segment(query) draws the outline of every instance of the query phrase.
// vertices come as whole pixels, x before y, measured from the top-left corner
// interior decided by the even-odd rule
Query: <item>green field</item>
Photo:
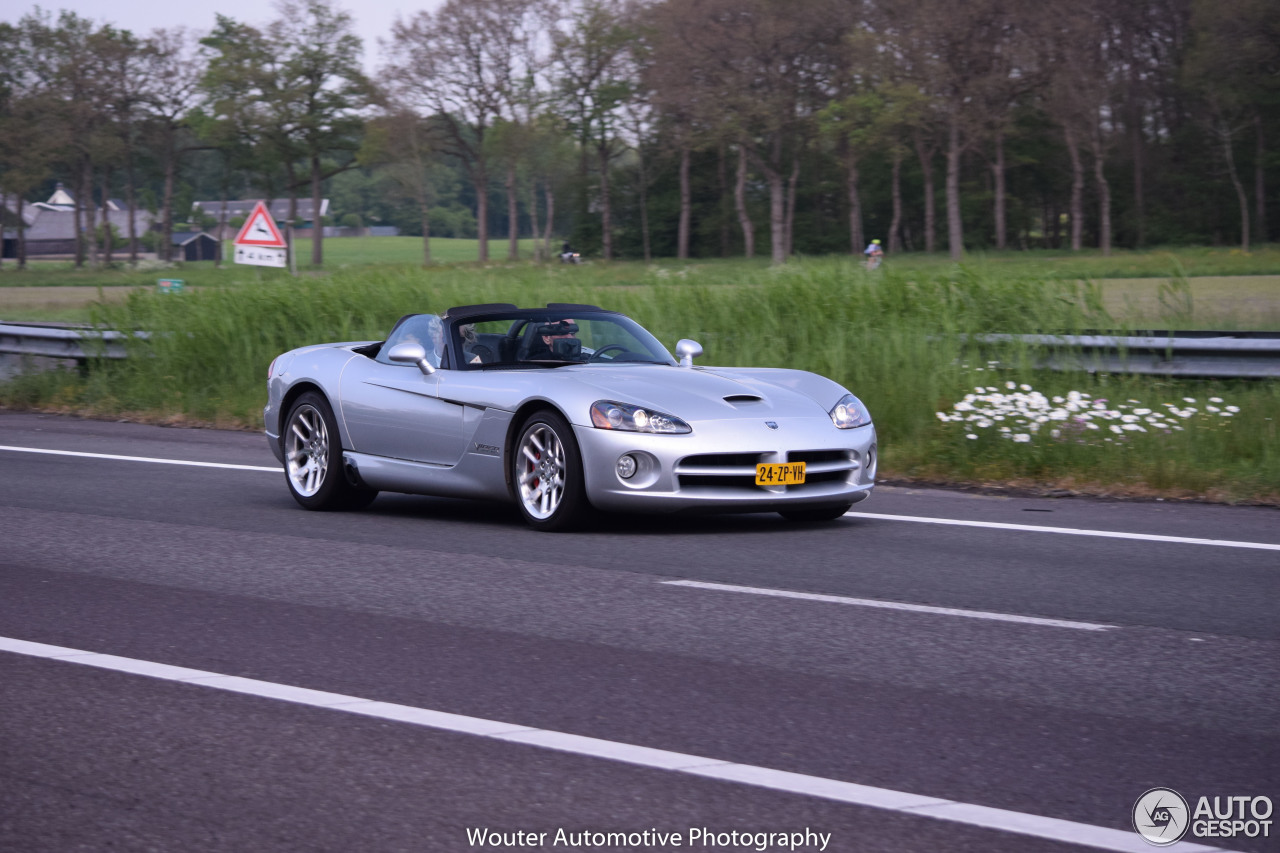
[[[1115,251],[1110,258],[1088,250],[1077,254],[1042,252],[971,253],[961,267],[976,275],[1093,281],[1098,285],[1106,308],[1117,324],[1132,327],[1165,327],[1280,330],[1280,247],[1266,246],[1246,255],[1235,249],[1191,248],[1137,252]],[[87,322],[93,302],[123,300],[126,288],[154,288],[159,278],[180,277],[189,289],[216,286],[252,286],[286,282],[292,278],[287,271],[229,264],[219,270],[213,262],[162,265],[147,261],[137,270],[118,263],[113,269],[77,269],[67,261],[38,261],[19,272],[10,261],[0,268],[0,320]],[[767,260],[663,259],[654,263],[589,261],[577,276],[603,288],[647,285],[655,273],[678,277],[694,273],[729,285],[768,268]],[[412,236],[326,239],[324,270],[301,266],[300,276],[325,277],[363,268],[421,268],[421,239]],[[458,268],[477,270],[475,240],[433,238],[431,274],[450,274]],[[916,253],[893,256],[884,268],[909,279],[950,274],[956,268],[945,255]],[[506,240],[491,240],[488,269],[508,267]],[[534,246],[528,239],[520,241],[521,265],[530,265]],[[310,258],[310,242],[299,240],[299,258]]]
[[[75,292],[70,287],[0,288],[0,297],[72,294],[63,307],[108,328],[173,332],[136,345],[138,358],[76,370],[26,376],[0,387],[0,405],[154,421],[259,428],[264,370],[274,355],[295,346],[323,341],[380,339],[396,318],[409,311],[439,311],[451,305],[498,301],[532,305],[555,301],[595,303],[630,313],[673,349],[676,339],[689,336],[704,344],[704,364],[796,367],[828,375],[858,393],[872,410],[881,436],[881,474],[903,481],[1015,485],[1100,494],[1177,497],[1280,504],[1280,383],[1178,381],[1152,377],[1049,373],[1034,369],[1035,354],[1019,344],[979,351],[964,345],[964,334],[993,332],[1076,332],[1088,329],[1214,326],[1280,330],[1280,271],[1227,276],[1219,266],[1193,276],[1183,259],[1159,278],[1095,278],[1063,273],[1050,259],[977,258],[959,267],[907,255],[870,274],[848,258],[798,259],[782,267],[742,261],[587,264],[583,266],[502,262],[443,264],[425,270],[413,264],[357,264],[293,277],[279,271],[184,269],[181,276],[195,287],[181,294],[157,294],[153,278]],[[27,274],[0,273],[3,283]],[[1,300],[0,318],[13,319]]]

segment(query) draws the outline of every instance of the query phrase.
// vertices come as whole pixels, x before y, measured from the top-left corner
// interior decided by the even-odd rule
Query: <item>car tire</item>
[[[780,515],[789,521],[807,523],[832,521],[843,516],[852,507],[852,503],[826,507],[786,510],[780,511]]]
[[[529,525],[536,530],[549,532],[576,529],[587,522],[591,508],[587,499],[581,457],[571,426],[558,412],[543,410],[532,414],[520,427],[510,462],[514,495],[521,513]]]
[[[316,392],[306,392],[299,397],[290,408],[280,440],[285,462],[286,483],[294,499],[305,509],[320,511],[358,509],[369,505],[378,494],[376,490],[356,486],[348,482],[343,467],[343,458],[340,435],[332,409],[324,396]]]

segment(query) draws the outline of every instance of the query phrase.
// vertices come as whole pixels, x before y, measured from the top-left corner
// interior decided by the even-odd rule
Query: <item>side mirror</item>
[[[391,362],[399,364],[416,364],[424,375],[430,375],[434,373],[435,369],[430,363],[427,358],[425,349],[420,344],[405,342],[392,347],[388,354],[388,358]]]
[[[692,360],[697,357],[703,355],[703,347],[697,342],[690,339],[681,339],[677,344],[676,349],[676,353],[680,361],[680,366],[685,367],[692,367]]]

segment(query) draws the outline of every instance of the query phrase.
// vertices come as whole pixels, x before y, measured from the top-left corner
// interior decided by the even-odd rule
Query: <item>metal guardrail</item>
[[[0,354],[22,355],[83,361],[93,358],[122,359],[128,357],[124,342],[129,336],[124,333],[108,330],[100,331],[91,328],[57,324],[33,324],[12,323],[0,325]],[[135,332],[134,336],[140,338],[150,337],[148,332]]]
[[[994,343],[1023,342],[1039,352],[1039,366],[1056,370],[1098,373],[1121,373],[1203,378],[1280,378],[1280,332],[1157,331],[1126,335],[1103,333],[1080,335],[1025,335],[993,334],[972,336],[974,341]]]
[[[1280,332],[1153,331],[1134,335],[1099,333],[1075,336],[990,334],[972,336],[972,340],[982,343],[1023,342],[1040,352],[1040,365],[1054,370],[1145,374],[1209,378],[1280,378]],[[127,357],[124,333],[57,324],[10,324],[0,324],[0,354],[16,354],[83,361],[93,358],[121,359]],[[133,336],[146,339],[150,333],[136,331]]]

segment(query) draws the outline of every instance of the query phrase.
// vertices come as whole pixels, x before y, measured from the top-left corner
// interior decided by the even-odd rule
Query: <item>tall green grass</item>
[[[925,273],[887,268],[871,274],[847,259],[800,261],[781,267],[709,264],[680,267],[577,267],[521,265],[421,270],[402,266],[343,270],[326,277],[281,278],[168,295],[139,290],[122,303],[97,307],[95,321],[105,328],[151,330],[150,341],[135,341],[129,360],[93,363],[86,374],[68,372],[25,377],[0,389],[0,402],[257,427],[264,399],[267,366],[276,354],[303,344],[380,339],[401,314],[475,303],[506,301],[529,307],[552,301],[590,303],[627,312],[673,349],[677,338],[690,337],[703,343],[703,364],[801,368],[829,376],[857,393],[872,410],[881,437],[883,470],[890,475],[941,480],[1009,479],[1171,493],[1185,489],[1233,500],[1280,500],[1280,453],[1275,434],[1280,398],[1276,384],[1172,382],[1155,378],[1049,374],[1036,370],[1036,354],[1020,343],[980,348],[965,336],[991,332],[1072,332],[1116,325],[1105,311],[1097,288],[1078,280],[949,266]],[[969,440],[937,418],[968,390],[1005,381],[1029,382],[1046,391],[1121,394],[1155,404],[1192,396],[1223,395],[1242,408],[1235,420],[1147,442],[1133,441],[1101,449],[1067,442],[1026,444]]]

